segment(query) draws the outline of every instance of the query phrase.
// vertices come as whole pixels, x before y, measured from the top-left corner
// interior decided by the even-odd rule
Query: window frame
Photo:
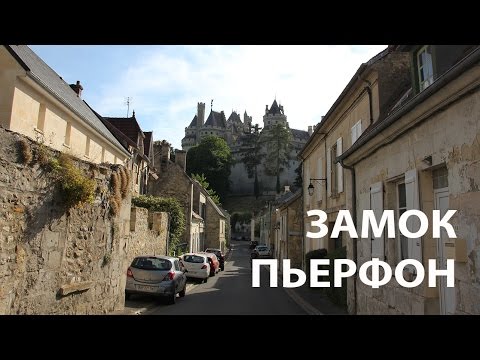
[[[408,210],[407,204],[406,193],[406,189],[405,178],[395,182],[396,199],[395,197],[396,204],[395,202],[395,212],[397,219],[395,225],[396,229],[395,230],[397,235],[396,238],[397,260],[397,263],[405,259],[409,259],[409,244],[408,239],[400,233],[398,225],[400,216],[406,211]],[[404,191],[405,201],[404,207],[400,207],[400,191],[399,189],[402,184],[405,190]],[[406,244],[406,252],[405,257],[403,257],[402,250],[402,236]],[[400,211],[403,210],[403,212]]]
[[[429,45],[425,45],[415,52],[417,79],[420,92],[423,91],[431,85],[434,81],[434,71],[433,48]],[[426,63],[420,65],[420,60],[422,53],[429,54],[430,56],[430,62],[431,74],[427,79],[425,76],[423,82],[421,79],[422,75],[426,75],[426,71],[424,74],[423,70],[426,69]],[[424,58],[427,59],[427,57]]]

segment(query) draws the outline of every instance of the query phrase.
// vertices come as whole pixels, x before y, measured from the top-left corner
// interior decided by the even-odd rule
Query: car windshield
[[[204,258],[200,256],[194,255],[187,255],[182,259],[186,262],[191,263],[202,263],[204,262]]]
[[[133,261],[131,266],[139,269],[148,270],[170,270],[172,266],[171,262],[169,260],[165,259],[161,259],[153,257],[139,257],[141,258],[137,258]]]

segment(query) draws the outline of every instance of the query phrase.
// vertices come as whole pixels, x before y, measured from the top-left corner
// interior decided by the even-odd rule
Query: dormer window
[[[419,87],[420,91],[422,91],[432,84],[434,79],[433,72],[433,64],[431,47],[430,45],[426,45],[418,51],[417,56],[418,79],[419,83]]]

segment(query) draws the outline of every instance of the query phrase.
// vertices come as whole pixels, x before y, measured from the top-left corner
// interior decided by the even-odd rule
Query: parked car
[[[215,276],[220,270],[220,263],[218,259],[214,253],[200,252],[198,253],[206,255],[210,263],[210,276]]]
[[[253,251],[252,250],[251,257],[254,258],[267,257],[271,257],[272,255],[271,249],[268,246],[264,245],[257,245]]]
[[[221,271],[224,271],[225,262],[225,258],[221,250],[220,249],[212,248],[208,248],[204,250],[207,253],[214,253],[219,261]]]
[[[178,293],[180,297],[184,297],[186,293],[186,276],[178,259],[165,256],[139,256],[134,259],[127,271],[127,277],[125,291],[125,298],[128,299],[133,294],[153,295],[166,298],[170,304],[174,304],[176,300],[176,294]]]
[[[210,269],[211,267],[207,256],[204,254],[187,253],[182,256],[182,262],[186,270],[185,274],[186,274],[187,278],[194,278],[203,280],[206,283],[210,274]]]
[[[250,247],[248,248],[252,249],[256,249],[254,248],[258,245],[258,241],[253,240],[252,242],[251,240]]]

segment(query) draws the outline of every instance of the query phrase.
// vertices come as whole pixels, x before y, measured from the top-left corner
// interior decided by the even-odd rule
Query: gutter
[[[352,218],[353,222],[357,227],[356,194],[356,179],[355,168],[352,166],[348,166],[343,163],[343,160],[338,160],[338,157],[336,163],[340,163],[343,168],[349,170],[351,174],[352,180],[351,192],[352,198]],[[357,314],[357,271],[356,271],[353,277],[354,304],[353,314]],[[352,259],[357,266],[358,255],[357,257],[357,238],[352,238],[353,245],[352,252]]]
[[[423,102],[450,82],[472,67],[480,61],[480,47],[477,47],[476,49],[460,61],[437,79],[434,83],[418,94],[408,102],[399,108],[392,114],[388,116],[382,121],[374,124],[372,130],[367,133],[364,137],[360,137],[350,148],[337,158],[337,160],[342,161],[352,154],[385,129],[391,125],[405,114],[411,111],[419,104]],[[363,159],[360,159],[351,165],[354,165]]]

